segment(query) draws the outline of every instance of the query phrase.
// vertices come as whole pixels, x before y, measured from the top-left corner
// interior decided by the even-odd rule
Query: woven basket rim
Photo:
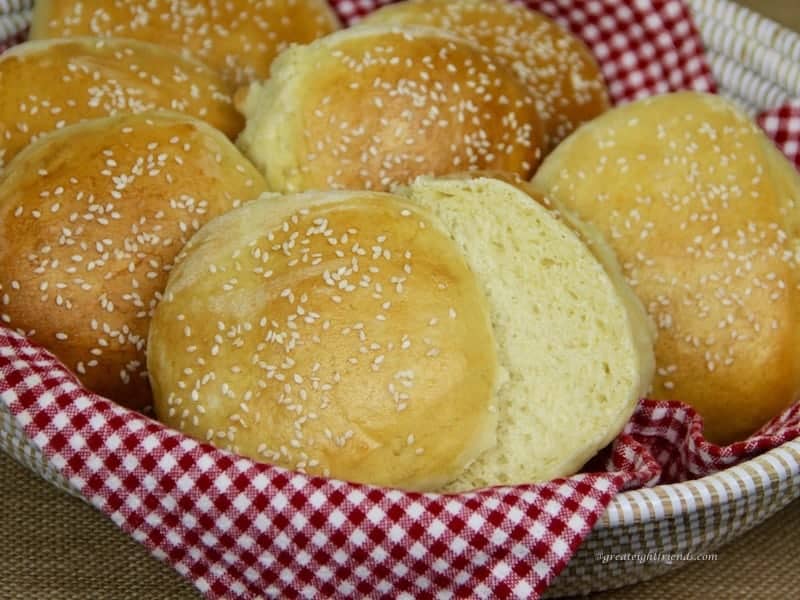
[[[649,521],[657,521],[694,512],[700,507],[707,509],[721,504],[734,502],[747,496],[749,489],[745,482],[752,482],[752,469],[760,469],[766,473],[778,475],[769,477],[770,488],[776,488],[782,483],[794,479],[800,480],[800,439],[795,439],[740,464],[689,482],[657,485],[651,488],[644,488],[626,491],[615,496],[606,512],[596,525],[597,529],[622,527]],[[660,499],[663,512],[657,510],[650,513],[649,517],[634,516],[623,507],[624,503],[637,504],[652,504]],[[673,497],[686,498],[687,494],[696,499],[696,503],[682,502],[676,505]],[[720,486],[733,492],[722,499],[718,493]],[[775,468],[776,463],[785,465],[785,469],[779,470]],[[800,497],[800,486],[796,486],[795,497]],[[718,500],[710,503],[704,500],[709,496]],[[616,510],[620,516],[616,518],[612,516]]]
[[[795,31],[745,6],[729,0],[685,0],[692,12],[694,17],[701,16],[706,19],[720,23],[731,29],[747,34],[750,38],[742,41],[755,43],[769,48],[781,54],[787,58],[797,58],[800,53],[800,32]],[[780,42],[779,47],[774,47],[776,42]],[[701,37],[704,32],[700,31]]]
[[[800,32],[794,31],[748,8],[727,0],[686,0],[691,10],[704,44],[707,56],[714,66],[720,94],[729,98],[752,115],[766,108],[783,104],[800,95]]]

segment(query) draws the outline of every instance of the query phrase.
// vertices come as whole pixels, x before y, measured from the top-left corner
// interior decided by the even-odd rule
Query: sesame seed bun
[[[527,7],[502,1],[470,0],[410,0],[384,7],[365,18],[360,25],[394,24],[399,25],[427,25],[445,29],[478,44],[497,57],[498,61],[512,68],[526,84],[536,102],[543,121],[546,147],[550,150],[582,123],[590,120],[609,108],[610,103],[605,82],[597,62],[583,41],[544,15]]]
[[[215,219],[194,236],[179,259],[151,324],[148,359],[157,416],[168,424],[234,452],[293,469],[367,483],[421,490],[460,491],[493,485],[523,483],[572,474],[619,433],[651,380],[654,368],[653,328],[600,236],[594,239],[600,261],[580,239],[594,234],[566,211],[556,213],[527,185],[517,187],[494,178],[471,176],[441,179],[422,178],[396,195],[368,192],[320,192],[280,197],[272,195]]]
[[[795,199],[800,197],[800,176],[749,118],[720,97],[695,93],[677,93],[637,102],[609,112],[576,131],[545,161],[534,180],[535,185],[594,225],[604,234],[618,255],[625,275],[660,329],[656,346],[657,369],[652,397],[681,400],[693,405],[705,419],[706,437],[721,444],[745,438],[799,397],[800,383],[798,268],[798,221]]]
[[[23,148],[42,134],[84,120],[128,112],[139,113],[154,109],[175,110],[204,120],[230,137],[236,136],[244,124],[232,101],[234,89],[209,67],[157,45],[125,39],[72,38],[23,43],[0,55],[0,171]]]
[[[423,174],[442,174],[473,169],[501,169],[530,177],[542,156],[542,125],[528,89],[513,72],[475,44],[434,28],[376,26],[355,28],[333,34],[306,46],[292,48],[278,57],[268,82],[251,86],[242,106],[248,124],[236,143],[263,172],[272,190],[290,192],[314,189],[358,189],[387,190]]]
[[[396,192],[436,215],[458,245],[487,298],[501,372],[506,374],[495,396],[498,415],[497,445],[484,453],[444,489],[453,492],[500,484],[519,484],[575,474],[595,453],[615,438],[630,417],[637,402],[650,385],[654,369],[653,342],[654,331],[644,309],[622,277],[619,266],[601,238],[564,209],[559,212],[546,208],[548,201],[525,184],[513,185],[494,177],[423,178]],[[583,242],[591,238],[594,252]]]
[[[129,407],[141,408],[149,403],[150,393],[145,370],[144,348],[151,313],[158,300],[176,254],[195,231],[207,221],[264,191],[264,181],[223,134],[201,121],[175,113],[154,112],[85,121],[44,136],[17,155],[0,177],[0,321],[53,352],[92,390]]]
[[[361,482],[419,490],[436,489],[458,476],[468,463],[494,444],[496,420],[491,403],[498,376],[495,348],[486,301],[465,260],[436,219],[416,206],[388,194],[364,192],[322,192],[280,197],[270,196],[213,220],[191,239],[172,274],[150,328],[148,362],[157,416],[166,423],[219,446],[253,458],[306,472]]]
[[[88,35],[102,37],[126,37],[159,44],[180,52],[192,54],[217,71],[231,84],[240,84],[267,77],[272,59],[292,43],[306,43],[340,28],[337,17],[325,0],[194,0],[190,2],[178,2],[171,0],[151,0],[147,2],[136,0],[37,0],[34,6],[30,36],[34,40]]]

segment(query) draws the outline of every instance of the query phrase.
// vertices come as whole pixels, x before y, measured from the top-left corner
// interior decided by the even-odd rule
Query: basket
[[[758,524],[800,497],[800,444],[799,440],[784,445],[746,463],[695,481],[626,492],[618,495],[568,565],[546,592],[545,597],[558,597],[616,588],[652,578],[691,560],[700,559]],[[800,96],[800,36],[755,13],[726,0],[688,0],[705,43],[708,57],[722,93],[753,114]],[[27,438],[5,406],[0,401],[0,448],[49,482],[70,494],[79,495]],[[0,0],[0,44],[24,31],[30,19],[31,0]]]

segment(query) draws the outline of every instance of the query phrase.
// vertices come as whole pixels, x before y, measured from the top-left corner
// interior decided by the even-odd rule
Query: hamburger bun
[[[23,43],[0,55],[0,171],[23,148],[42,134],[84,120],[128,112],[138,113],[154,109],[174,110],[202,119],[231,137],[236,137],[243,125],[243,120],[234,107],[232,100],[234,89],[215,72],[198,61],[182,57],[168,49],[152,44],[126,39],[72,38]]]
[[[306,46],[292,48],[280,56],[267,83],[251,85],[242,106],[248,124],[236,143],[259,168],[274,191],[293,192],[315,189],[354,189],[387,190],[423,174],[439,174],[478,169],[500,169],[530,177],[542,156],[542,125],[525,84],[508,68],[474,44],[437,29],[422,27],[396,28],[378,25],[341,31]]]
[[[156,112],[103,118],[72,125],[38,139],[14,158],[0,178],[0,321],[53,352],[90,389],[128,407],[143,408],[151,399],[145,368],[145,343],[150,317],[163,289],[175,256],[194,232],[209,219],[259,195],[265,188],[261,177],[224,135],[201,121],[175,113]]]
[[[175,51],[193,55],[218,72],[231,84],[240,84],[267,77],[271,61],[292,43],[306,43],[340,28],[338,20],[327,2],[323,0],[196,0],[190,2],[178,2],[170,0],[150,0],[146,2],[133,0],[36,0],[33,11],[30,38],[36,40],[78,36],[117,37],[131,38],[163,45]]]
[[[491,404],[497,373],[495,346],[485,300],[472,273],[453,242],[430,215],[394,196],[367,192],[326,192],[269,198],[249,204],[212,221],[191,239],[172,274],[150,328],[148,362],[157,416],[167,424],[245,456],[297,470],[361,482],[419,490],[436,489],[457,476],[466,465],[494,443],[496,417]]]
[[[422,178],[397,192],[435,215],[456,242],[479,281],[488,302],[501,372],[507,375],[495,398],[498,414],[497,442],[444,489],[450,493],[500,484],[521,484],[572,475],[621,431],[644,392],[649,388],[654,370],[653,345],[654,330],[642,306],[622,277],[618,264],[602,240],[566,211],[556,212],[545,207],[547,200],[524,186],[512,185],[495,177],[472,177],[434,179]],[[591,252],[580,236],[591,237],[596,251]]]
[[[595,59],[583,41],[541,13],[520,5],[504,1],[468,0],[408,0],[381,8],[364,19],[361,24],[427,25],[442,28],[478,44],[494,55],[501,63],[512,68],[525,83],[536,104],[544,126],[544,140],[548,152],[580,125],[610,108],[609,96],[603,76]]]
[[[749,118],[725,100],[715,96],[689,92],[656,97],[618,108],[581,127],[546,160],[534,179],[534,185],[599,228],[619,256],[626,277],[660,329],[656,346],[657,371],[652,392],[653,398],[682,400],[694,406],[704,418],[706,438],[721,444],[743,439],[798,398],[800,379],[798,269],[798,211],[795,200],[800,197],[800,176]]]
[[[653,375],[652,330],[643,308],[617,271],[606,269],[558,216],[517,188],[494,178],[422,179],[392,195],[369,192],[321,192],[265,199],[213,220],[192,239],[171,275],[150,331],[148,363],[158,418],[192,435],[253,458],[310,473],[413,490],[460,491],[493,485],[523,483],[572,474],[621,430]]]

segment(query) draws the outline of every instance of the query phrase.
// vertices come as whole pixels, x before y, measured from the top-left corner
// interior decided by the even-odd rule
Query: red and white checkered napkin
[[[457,495],[415,494],[310,477],[235,456],[189,438],[85,390],[53,356],[10,330],[0,328],[0,397],[35,445],[39,447],[75,490],[158,557],[166,560],[210,598],[478,597],[482,598],[537,597],[563,568],[618,491],[666,480],[680,480],[717,471],[800,436],[800,403],[749,440],[723,449],[703,441],[700,420],[691,409],[678,403],[644,401],[612,447],[607,473],[582,474],[544,484],[497,488]]]
[[[80,494],[212,598],[309,597],[537,597],[562,569],[619,490],[701,476],[732,465],[800,435],[800,404],[793,407],[749,440],[723,449],[703,441],[700,422],[692,410],[678,403],[644,401],[609,452],[605,472],[583,474],[538,485],[498,488],[461,495],[412,494],[310,477],[240,458],[189,438],[87,391],[50,355],[9,330],[0,328],[0,398],[32,440]],[[715,86],[702,52],[701,43],[685,5],[678,0],[528,0],[526,4],[559,20],[586,40],[599,58],[616,103],[677,89],[715,90]],[[761,123],[797,162],[800,105],[776,111]],[[338,0],[333,3],[345,22],[353,22],[386,0]]]
[[[758,116],[757,121],[771,139],[773,139],[786,156],[800,169],[800,98],[777,108],[763,112]]]

